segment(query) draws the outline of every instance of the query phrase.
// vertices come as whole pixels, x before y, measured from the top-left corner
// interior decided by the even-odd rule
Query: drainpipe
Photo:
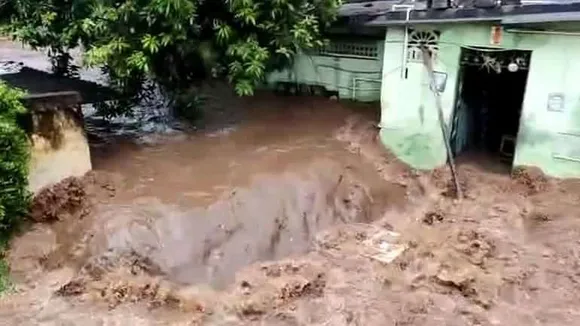
[[[409,30],[410,12],[414,9],[414,5],[393,5],[392,10],[402,9],[406,9],[405,30],[403,49],[402,54],[401,76],[401,80],[405,78],[407,66],[408,46],[409,34]]]

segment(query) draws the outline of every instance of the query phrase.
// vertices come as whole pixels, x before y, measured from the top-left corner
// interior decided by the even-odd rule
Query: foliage
[[[5,292],[10,288],[11,284],[9,277],[9,267],[5,260],[0,260],[0,294],[4,293]]]
[[[194,89],[190,89],[179,93],[174,96],[171,103],[174,108],[174,115],[187,121],[192,122],[196,121],[201,115],[200,109],[205,101],[205,98],[198,94]]]
[[[27,189],[28,185],[29,142],[24,130],[19,126],[18,121],[19,116],[26,111],[20,100],[22,96],[21,92],[10,88],[0,82],[0,148],[3,148],[0,152],[0,242],[5,241],[18,225],[22,218],[27,213],[30,197]]]
[[[341,0],[92,0],[13,0],[10,28],[16,37],[35,47],[48,47],[53,57],[62,57],[72,48],[81,43],[86,50],[86,63],[93,66],[104,66],[114,86],[130,95],[140,94],[147,80],[153,80],[165,90],[174,93],[186,90],[202,80],[215,77],[225,77],[232,82],[238,95],[251,95],[258,84],[264,80],[267,72],[288,65],[299,50],[323,46],[322,32],[335,18]]]

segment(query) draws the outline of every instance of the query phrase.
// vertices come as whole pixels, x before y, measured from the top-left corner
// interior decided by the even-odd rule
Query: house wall
[[[377,48],[377,56],[373,58],[357,57],[356,55],[334,54],[302,53],[296,56],[293,66],[285,70],[271,73],[268,78],[268,85],[273,88],[278,82],[288,82],[299,84],[321,86],[329,91],[338,92],[340,98],[371,102],[380,100],[381,88],[381,73],[384,43],[380,40],[364,40],[360,41],[349,41],[347,43],[365,45],[369,44]]]
[[[85,133],[82,115],[80,108],[78,94],[69,92],[62,94],[54,94],[48,97],[28,98],[25,103],[30,110],[29,133],[32,145],[29,178],[29,190],[35,194],[44,187],[49,186],[71,176],[81,176],[91,170],[91,164],[89,146]]]
[[[505,30],[499,47],[533,51],[525,94],[514,162],[514,166],[537,166],[550,175],[558,177],[580,177],[580,85],[580,62],[577,57],[580,52],[580,36],[571,35],[514,33]],[[404,29],[400,27],[388,28],[386,35],[383,65],[383,72],[398,71],[394,74],[384,73],[381,94],[381,140],[395,155],[415,168],[431,169],[446,163],[446,154],[441,132],[439,128],[434,97],[429,88],[429,80],[422,63],[409,62],[407,78],[401,78],[400,71],[402,65],[401,54],[403,50]],[[448,74],[446,87],[441,96],[445,119],[449,123],[456,94],[461,46],[480,46],[491,47],[491,24],[450,24],[432,26],[424,25],[412,27],[419,29],[435,29],[440,31],[439,49],[434,69]],[[565,108],[561,113],[547,110],[548,95],[552,93],[562,93],[565,98]],[[573,23],[562,27],[568,30],[580,30]]]

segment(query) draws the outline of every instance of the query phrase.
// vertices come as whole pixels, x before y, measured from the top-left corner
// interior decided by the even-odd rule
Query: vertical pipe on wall
[[[406,17],[405,28],[405,32],[403,48],[402,60],[401,79],[405,79],[406,77],[407,61],[408,51],[409,31],[409,27],[408,22],[410,18],[410,13],[412,9],[412,6],[411,8],[407,8]]]
[[[404,42],[403,42],[401,71],[401,79],[405,79],[406,75],[407,63],[408,50],[409,32],[409,23],[411,11],[414,9],[414,5],[393,5],[392,10],[400,9],[406,9],[406,17],[404,31]]]

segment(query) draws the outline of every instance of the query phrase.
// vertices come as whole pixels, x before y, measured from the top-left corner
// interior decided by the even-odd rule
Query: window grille
[[[332,42],[325,48],[319,51],[319,55],[340,56],[346,56],[363,58],[372,59],[379,59],[379,51],[377,43],[347,42],[343,42],[339,41],[337,42]]]
[[[436,31],[422,30],[409,30],[409,38],[407,46],[407,60],[414,62],[423,62],[423,54],[422,47],[425,46],[430,52],[432,57],[436,58],[438,53],[439,47],[439,40],[440,32]]]

